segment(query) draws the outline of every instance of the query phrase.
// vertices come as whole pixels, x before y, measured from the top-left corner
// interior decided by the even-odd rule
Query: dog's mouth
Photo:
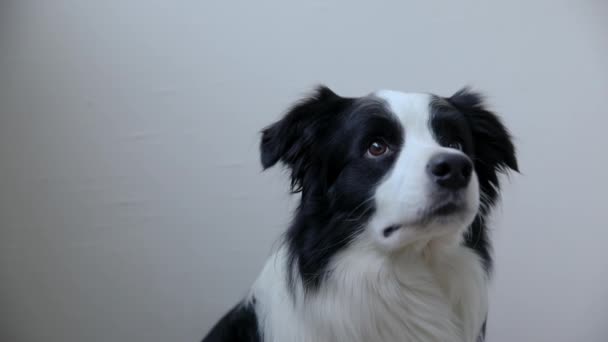
[[[466,203],[460,196],[454,195],[448,195],[438,200],[430,206],[420,212],[417,218],[409,222],[390,225],[382,230],[383,237],[387,238],[397,231],[404,227],[411,226],[424,227],[434,222],[440,221],[440,222],[445,223],[466,210]]]
[[[463,201],[459,200],[448,200],[450,201],[445,201],[437,204],[426,210],[423,216],[422,221],[426,221],[429,219],[444,217],[449,216],[461,211],[465,208]]]
[[[382,232],[384,237],[387,238],[402,227],[402,225],[391,225],[383,230]]]

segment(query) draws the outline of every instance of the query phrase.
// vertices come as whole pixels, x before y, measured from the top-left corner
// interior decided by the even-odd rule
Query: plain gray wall
[[[13,0],[0,2],[0,341],[196,341],[247,290],[287,221],[294,202],[288,195],[285,174],[276,170],[261,174],[257,147],[260,128],[276,119],[287,106],[318,83],[326,83],[342,95],[362,95],[379,88],[433,92],[448,96],[466,83],[486,93],[492,108],[500,112],[516,137],[522,174],[505,183],[504,201],[493,221],[497,265],[491,289],[489,341],[607,341],[608,333],[608,273],[607,178],[608,8],[603,1],[369,1],[229,1]]]

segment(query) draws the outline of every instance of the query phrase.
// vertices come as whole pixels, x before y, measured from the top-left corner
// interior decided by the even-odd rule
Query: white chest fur
[[[299,342],[354,341],[455,342],[475,342],[487,313],[487,299],[486,276],[479,258],[467,248],[457,245],[445,245],[438,242],[429,244],[421,249],[406,251],[398,255],[387,256],[364,244],[352,245],[334,259],[331,273],[317,291],[304,296],[301,285],[297,284],[295,301],[286,286],[285,248],[281,249],[270,258],[252,289],[252,293],[257,299],[257,314],[265,342],[294,341]]]

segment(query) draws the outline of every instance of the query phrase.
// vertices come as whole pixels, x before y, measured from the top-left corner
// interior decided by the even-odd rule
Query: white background
[[[516,137],[522,174],[505,183],[504,199],[493,224],[497,265],[492,285],[488,341],[608,341],[608,264],[607,183],[608,7],[606,1],[368,1],[262,1],[8,0],[0,3],[0,341],[195,341],[245,293],[289,219],[290,201],[285,174],[276,170],[261,174],[258,152],[259,129],[278,118],[284,109],[318,83],[326,83],[341,95],[359,96],[379,88],[432,92],[448,96],[466,83],[486,93],[492,108],[501,113]]]

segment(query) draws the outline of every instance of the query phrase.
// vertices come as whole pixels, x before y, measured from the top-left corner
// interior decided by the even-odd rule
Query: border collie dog
[[[290,171],[292,192],[300,193],[300,203],[280,245],[271,256],[247,296],[216,324],[202,341],[326,342],[330,341],[361,342],[389,341],[424,342],[483,342],[488,309],[487,284],[492,262],[486,218],[499,198],[499,174],[518,169],[514,147],[509,133],[497,116],[486,108],[479,94],[464,88],[448,98],[429,94],[381,90],[359,98],[342,97],[322,85],[290,109],[283,118],[263,130],[260,148],[262,166],[266,169],[280,162]]]

